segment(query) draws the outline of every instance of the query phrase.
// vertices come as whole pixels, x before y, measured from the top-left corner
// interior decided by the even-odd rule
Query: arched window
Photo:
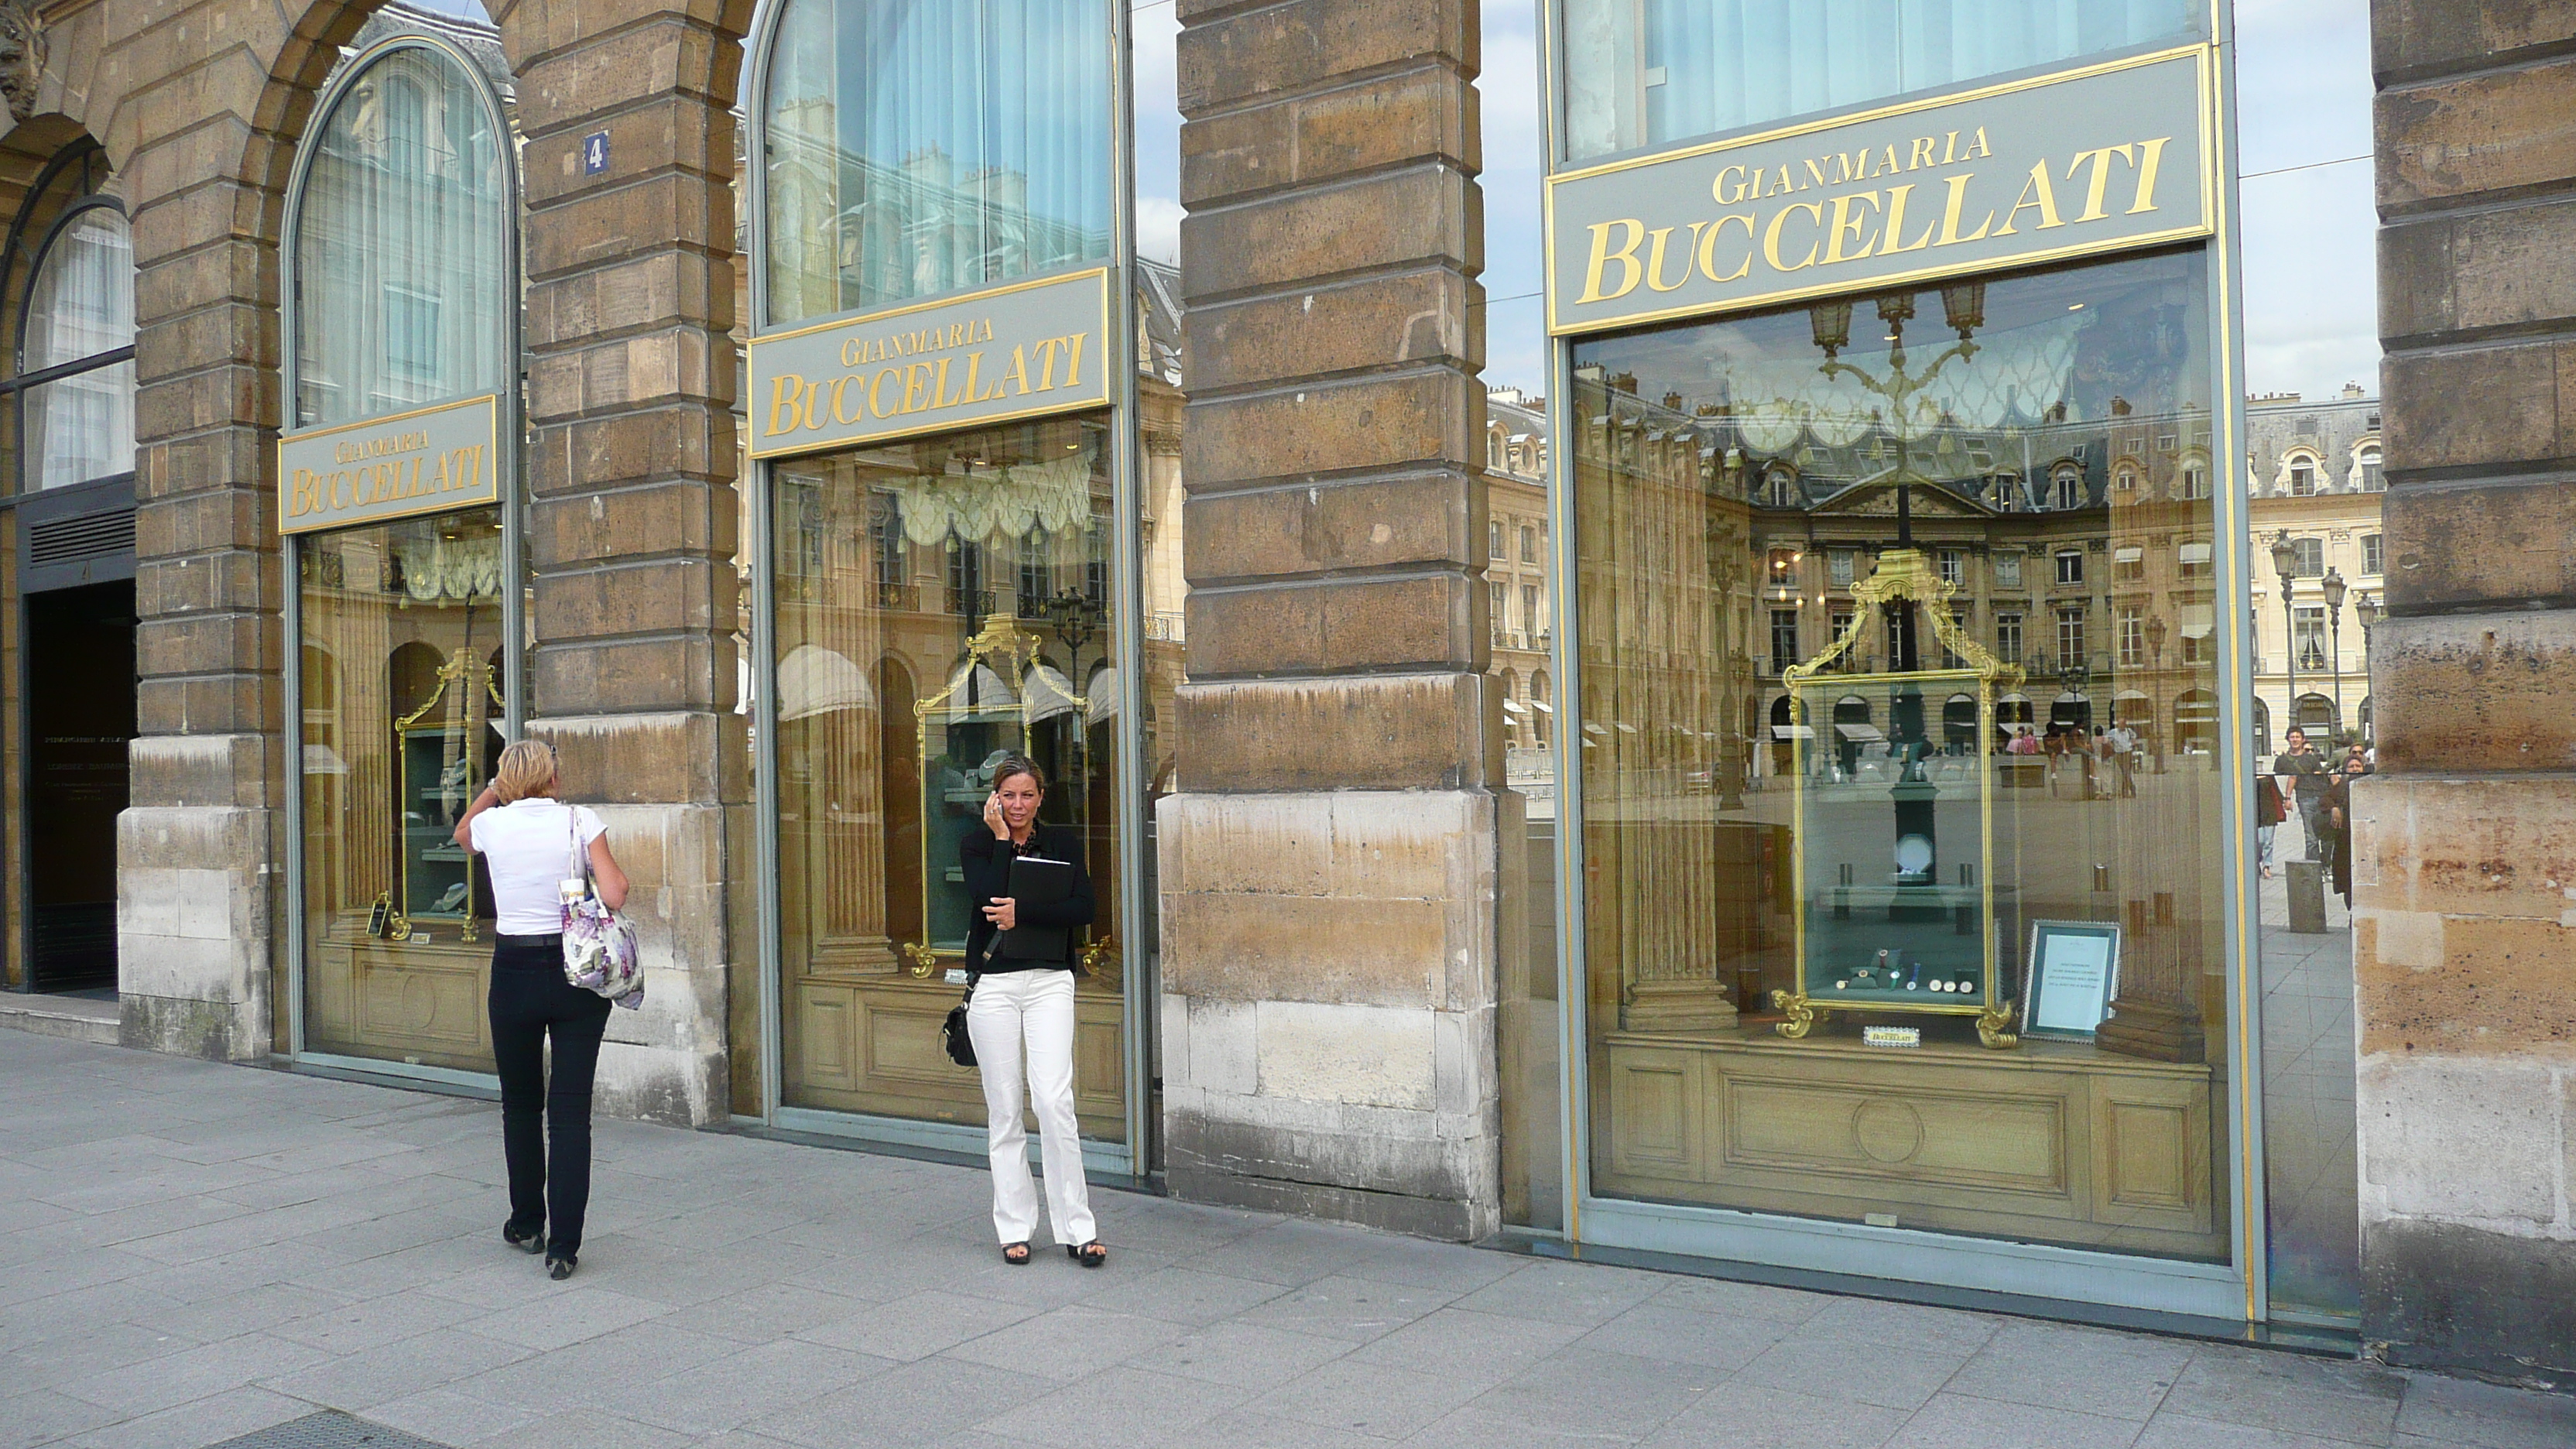
[[[1111,164],[1111,29],[1092,7],[1044,0],[795,0],[778,21],[765,88],[767,311],[771,324],[831,316],[1045,273],[1111,256],[1115,172]]]
[[[287,357],[279,528],[290,536],[289,628],[298,645],[289,696],[301,767],[289,780],[298,834],[295,969],[301,995],[299,1051],[373,1058],[405,1067],[490,1072],[493,1058],[471,1012],[482,991],[475,946],[490,939],[494,903],[479,860],[453,846],[454,824],[489,779],[515,713],[518,586],[513,514],[519,361],[516,156],[492,78],[442,36],[394,34],[345,61],[315,110],[289,185],[283,248]],[[376,497],[300,483],[336,466],[354,440],[434,483]]]
[[[2054,472],[2052,481],[2053,505],[2058,510],[2072,510],[2083,506],[2086,497],[2081,472],[2070,465],[2062,465]]]
[[[2286,467],[2287,473],[2287,490],[2290,496],[2300,497],[2311,496],[2318,492],[2317,460],[2312,453],[2296,452],[2288,456]]]
[[[2386,487],[2382,473],[2382,456],[2380,448],[2374,443],[2365,443],[2356,449],[2355,456],[2356,485],[2361,492],[2383,492]]]
[[[294,224],[292,271],[298,352],[292,428],[328,426],[504,388],[515,366],[512,329],[494,321],[516,313],[509,153],[481,79],[445,47],[405,43],[382,50],[344,87],[310,144]]]
[[[134,471],[133,265],[126,217],[113,202],[101,199],[80,205],[61,220],[42,248],[28,296],[17,370],[24,387],[23,490],[51,489],[129,475]]]

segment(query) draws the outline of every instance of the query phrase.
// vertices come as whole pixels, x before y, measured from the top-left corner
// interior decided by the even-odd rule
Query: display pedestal
[[[2026,1041],[2011,1053],[1984,1050],[1972,1041],[1931,1041],[1911,1049],[1868,1048],[1851,1037],[1821,1035],[1793,1043],[1756,1027],[1691,1039],[1618,1032],[1604,1038],[1599,1120],[1610,1124],[1607,1152],[1592,1181],[1599,1194],[1851,1221],[1884,1214],[1901,1226],[2216,1261],[2228,1250],[2214,1194],[2209,1067],[2122,1058],[2076,1043]]]
[[[1701,1033],[1731,1029],[1738,1020],[1738,1007],[1724,996],[1723,988],[1714,980],[1653,980],[1634,983],[1622,1010],[1623,1029],[1648,1033]]]
[[[2207,1058],[2205,1035],[2198,1013],[2151,999],[2121,999],[2113,1002],[2113,1014],[2097,1028],[2095,1040],[2101,1050],[2129,1057],[2162,1062],[2202,1062]]]

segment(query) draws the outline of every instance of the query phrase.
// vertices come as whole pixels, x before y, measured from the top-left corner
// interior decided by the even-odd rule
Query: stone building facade
[[[2257,696],[2264,705],[2256,720],[2256,753],[2275,748],[2291,723],[2303,724],[2313,737],[2367,737],[2372,720],[2365,643],[2387,593],[2384,450],[2379,399],[2353,384],[2339,398],[2307,403],[2295,395],[2253,399],[2248,404],[2250,526],[2256,561],[2253,596]],[[2298,553],[2291,613],[2282,611],[2282,583],[2269,548],[2286,536]],[[2345,596],[2331,604],[2323,581],[2329,573],[2341,582]]]
[[[928,149],[835,170],[830,79],[781,100],[780,11],[519,0],[486,28],[368,4],[16,4],[0,203],[15,218],[0,302],[15,325],[76,233],[130,246],[130,342],[114,330],[7,385],[37,413],[129,362],[132,467],[10,492],[14,545],[0,555],[11,977],[22,988],[83,919],[27,863],[58,837],[64,742],[113,738],[112,723],[29,725],[30,629],[62,589],[131,580],[132,737],[108,821],[116,983],[129,1046],[454,1083],[434,1049],[318,1061],[299,1015],[299,935],[335,928],[389,985],[366,1001],[430,1035],[476,944],[472,877],[401,926],[298,894],[316,791],[361,777],[311,642],[289,632],[328,590],[357,588],[281,535],[279,442],[306,432],[289,230],[312,133],[381,43],[408,34],[468,53],[514,135],[521,340],[511,587],[410,588],[425,567],[368,555],[400,610],[470,595],[515,622],[488,681],[477,650],[437,666],[490,688],[455,728],[539,736],[615,832],[648,962],[648,1008],[620,1019],[601,1061],[605,1110],[706,1129],[745,1122],[955,1151],[973,1143],[972,1089],[935,1059],[941,864],[924,843],[996,742],[1048,738],[1068,763],[1120,917],[1090,942],[1084,1124],[1114,1174],[1188,1197],[1482,1241],[1507,1229],[1610,1243],[1579,1181],[1597,1165],[1639,1244],[1913,1282],[1928,1264],[1978,1289],[2260,1319],[2260,1171],[2227,1031],[2244,1017],[2219,670],[2248,582],[2217,459],[2296,472],[2296,441],[2243,435],[2226,356],[2222,185],[2198,227],[1839,301],[1703,305],[1553,343],[1552,397],[1488,395],[1482,381],[1478,7],[1461,0],[1181,0],[1175,61],[1185,215],[1177,273],[1138,261],[1132,219],[1104,202],[1091,229],[950,232],[897,266],[882,249],[933,193],[1026,217],[1044,170]],[[2567,302],[2538,263],[2564,251],[2567,28],[2547,10],[2382,1],[2387,428],[2331,405],[2316,464],[2374,480],[2364,445],[2386,438],[2386,590],[2371,634],[2384,777],[2365,788],[2355,951],[2362,1013],[2363,1332],[2395,1358],[2547,1379],[2566,1369],[2569,1205],[2560,817],[2570,815],[2553,493],[2573,463],[2562,400]],[[2115,997],[2127,1039],[2012,1048],[2013,1004],[1961,987],[1906,1086],[1864,1051],[1800,1039],[1789,853],[1809,829],[1803,790],[1841,789],[1854,839],[1885,832],[1869,788],[2001,779],[2028,916],[2122,926],[2138,968]],[[922,280],[1043,244],[1101,264],[1100,350],[1132,376],[1097,404],[987,427],[784,444],[782,419],[816,417],[777,364],[757,360],[811,331],[1092,274],[1059,268],[1020,288]],[[1618,36],[1579,26],[1565,63],[1611,79],[1564,108],[1566,169],[1765,124],[1627,94]],[[1959,340],[2023,370],[1923,419],[1819,412],[1806,380]],[[1787,1061],[1819,1087],[1852,1142],[1823,1141],[1814,1092],[1767,1110],[1774,1176],[1747,1190],[1703,1113],[1710,1073]],[[1889,1189],[1932,1134],[1959,1128],[1896,1100],[1985,1092],[2042,1135],[2014,1171]],[[2053,796],[1983,723],[2069,736],[2122,722],[2155,759],[2142,802],[2116,790]],[[2216,75],[2227,37],[2201,29],[2076,39],[2031,86],[2158,64]],[[1992,936],[1978,871],[1899,866],[1931,938]],[[1776,716],[1796,667],[1874,678],[1870,718]],[[1993,717],[1919,733],[1924,702],[1882,676],[1938,673]],[[448,735],[435,781],[398,775],[404,811],[474,779],[474,744]],[[1773,397],[1717,384],[1743,356],[1775,348]],[[399,107],[331,112],[364,137],[400,132]],[[401,950],[426,944],[450,967],[445,986]],[[2184,124],[2223,114],[2187,85]]]
[[[2576,449],[2568,360],[2576,343],[2576,207],[2566,196],[2576,168],[2565,121],[2576,112],[2576,16],[2565,7],[2379,0],[2372,7],[2386,454],[2389,616],[2371,634],[2380,770],[2357,806],[2356,963],[2364,1334],[2393,1362],[2442,1365],[2563,1386],[2576,1380],[2576,1027],[2576,991],[2564,901],[2576,804],[2576,744],[2563,703],[2571,664],[2567,522]]]

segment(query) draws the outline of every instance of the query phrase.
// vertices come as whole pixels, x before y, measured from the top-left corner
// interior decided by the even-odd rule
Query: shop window
[[[21,487],[30,490],[66,487],[134,472],[133,264],[126,217],[112,202],[96,201],[79,207],[59,223],[37,263],[27,300],[19,373],[62,368],[62,374],[25,390]]]
[[[1084,1136],[1119,1141],[1126,1132],[1114,904],[1121,899],[1117,835],[1120,617],[1088,584],[1113,534],[1110,436],[1100,415],[1054,418],[774,461],[780,507],[792,488],[818,500],[825,535],[862,539],[890,503],[892,528],[914,549],[945,543],[952,609],[945,614],[885,602],[879,573],[857,548],[835,548],[809,592],[779,596],[773,631],[781,1089],[784,1105],[951,1120],[981,1120],[973,1075],[923,1072],[916,1057],[881,1063],[868,1048],[869,1014],[902,1015],[955,1001],[936,973],[960,959],[974,910],[956,864],[1004,757],[1031,757],[1048,775],[1040,820],[1072,831],[1104,909],[1085,941],[1106,954],[1076,985],[1076,1101]],[[770,530],[776,548],[790,536],[783,517]]]
[[[2042,470],[2044,512],[1999,516],[1940,506],[1965,472],[1909,482],[1832,424],[1844,389],[1922,364],[1928,341],[1900,362],[1882,337],[1943,338],[1963,326],[1978,347],[1943,366],[1943,414],[1923,421],[1908,456],[1962,461],[1961,438],[2021,430],[2075,481],[2112,478],[2098,421],[2129,407],[2128,438],[2211,414],[2210,369],[2182,341],[2207,316],[2209,257],[2187,249],[1983,280],[1978,289],[1879,291],[1567,341],[1570,410],[1613,406],[1608,378],[1635,378],[1635,393],[1738,398],[1736,425],[1773,453],[1796,456],[1813,496],[1909,487],[1914,527],[1938,535],[1919,557],[1897,552],[1899,495],[1835,515],[1826,579],[1850,589],[1876,557],[1863,597],[1827,595],[1819,638],[1797,640],[1789,598],[1768,595],[1771,658],[1852,644],[1825,678],[1763,674],[1727,638],[1693,652],[1694,622],[1729,617],[1708,571],[1671,566],[1670,540],[1744,533],[1746,518],[1723,489],[1675,488],[1580,457],[1564,479],[1587,563],[1567,602],[1583,620],[1582,714],[1604,727],[1576,752],[1581,809],[1565,891],[1584,950],[1579,1110],[1589,1114],[1587,1180],[1595,1198],[1853,1222],[2213,1263],[2230,1260],[2229,1085],[2201,1044],[2230,1041],[2217,943],[2234,904],[2221,869],[2227,781],[2198,765],[2138,781],[2167,827],[2125,831],[2099,799],[2118,790],[2118,771],[2089,746],[2097,696],[2164,736],[2182,683],[2123,700],[2100,675],[2121,653],[2144,654],[2162,600],[2103,604],[2109,636],[2092,633],[2086,556],[2115,547],[2099,500],[2060,497],[2056,467]],[[2189,1038],[2151,1066],[2174,1106],[2154,1121],[2161,1184],[2152,1222],[2119,1190],[2043,1223],[2018,1191],[1925,1184],[1918,1170],[1937,1133],[1957,1145],[1958,1182],[2002,1167],[1994,1134],[2028,1131],[2029,1162],[2102,1161],[2064,1094],[1949,1124],[1849,1103],[1916,1100],[1900,1082],[1943,1061],[2001,1083],[2004,1064],[2064,1073],[2069,1092],[2137,1074],[2141,1060],[2104,1042],[2007,1044],[1992,1027],[2020,989],[2035,924],[2129,922],[2117,989]],[[1944,607],[1941,549],[1995,558],[1994,587],[2045,586],[2033,640],[2027,603],[1976,622],[2010,664],[2041,678],[1941,671],[1921,633]],[[1758,823],[1711,785],[1711,730],[1741,733],[1740,720],[1768,721],[1752,768],[1788,787],[1761,797]],[[2164,538],[2214,537],[2213,504],[2157,499]],[[1861,1033],[1885,1020],[1919,1028],[1919,1053],[1880,1052]],[[2001,550],[2039,550],[2039,577],[2012,577]],[[1704,1110],[1761,1094],[1760,1111]],[[2118,848],[2068,845],[2103,830]],[[1888,616],[1916,611],[1911,641]],[[1979,739],[1981,718],[2016,728]]]
[[[793,0],[777,23],[763,106],[768,205],[768,321],[774,324],[874,309],[1106,260],[1112,255],[1112,27],[1096,7],[1039,0]]]
[[[490,1071],[490,1042],[482,1002],[491,949],[492,900],[480,859],[453,843],[453,825],[489,778],[512,718],[514,569],[508,503],[422,516],[378,517],[293,538],[302,852],[300,962],[305,1050],[456,1070]],[[485,450],[505,501],[516,487],[507,446],[516,425],[518,279],[508,264],[516,205],[514,151],[491,79],[443,42],[404,36],[369,52],[323,101],[301,159],[284,279],[292,304],[289,436],[490,393],[495,434]]]

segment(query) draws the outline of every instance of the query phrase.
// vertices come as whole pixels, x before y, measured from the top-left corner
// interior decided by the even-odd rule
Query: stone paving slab
[[[577,1277],[559,1285],[497,1238],[505,1209],[496,1108],[477,1102],[0,1031],[0,1448],[212,1445],[334,1410],[453,1448],[1074,1449],[1365,1449],[1586,1444],[1743,1449],[2445,1449],[2568,1449],[2576,1444],[2576,1401],[2349,1362],[1507,1254],[1114,1192],[1095,1195],[1111,1267],[1087,1273],[1051,1251],[1021,1269],[997,1261],[981,1170],[623,1122],[599,1124],[593,1230]]]

